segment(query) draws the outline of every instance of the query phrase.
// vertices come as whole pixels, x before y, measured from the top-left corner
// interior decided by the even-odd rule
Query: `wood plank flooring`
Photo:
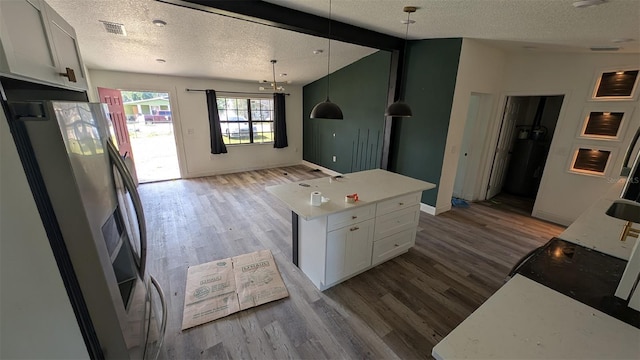
[[[161,359],[407,359],[430,358],[432,347],[478,307],[502,285],[506,274],[520,257],[562,231],[562,227],[518,214],[473,203],[469,208],[457,208],[436,217],[422,213],[415,246],[408,253],[380,265],[324,292],[318,291],[299,269],[291,263],[291,237],[290,210],[264,190],[265,186],[327,176],[304,166],[295,166],[203,178],[145,184],[140,186],[149,232],[149,271],[163,287],[169,306],[167,333]],[[244,311],[192,329],[181,331],[182,314],[187,267],[262,249],[271,249],[290,294],[289,298]]]

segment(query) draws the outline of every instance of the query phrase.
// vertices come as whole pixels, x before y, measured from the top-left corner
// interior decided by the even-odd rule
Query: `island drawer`
[[[327,231],[332,231],[343,227],[352,225],[363,221],[368,220],[373,218],[375,213],[375,204],[359,207],[346,211],[334,214],[328,216],[327,225]]]
[[[391,212],[407,208],[420,203],[421,197],[422,192],[418,192],[409,194],[396,197],[388,200],[382,201],[377,204],[376,216],[380,216]]]
[[[418,224],[420,213],[420,206],[416,204],[408,208],[383,215],[377,217],[375,227],[374,240],[377,241],[384,238],[407,229],[415,228]]]
[[[374,266],[396,256],[401,253],[405,252],[412,247],[415,241],[416,228],[411,228],[395,234],[375,242],[373,247],[372,264]]]

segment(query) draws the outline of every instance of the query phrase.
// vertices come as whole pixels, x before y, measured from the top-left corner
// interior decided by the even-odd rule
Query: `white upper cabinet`
[[[0,72],[37,80],[55,85],[61,85],[86,90],[87,86],[86,76],[77,43],[74,29],[51,8],[43,0],[13,0],[0,2]]]
[[[13,1],[0,1],[0,36],[3,52],[2,72],[15,74],[55,83],[60,81],[58,73],[57,58],[52,40],[48,31],[48,20],[45,13],[43,2],[35,0],[17,0]]]

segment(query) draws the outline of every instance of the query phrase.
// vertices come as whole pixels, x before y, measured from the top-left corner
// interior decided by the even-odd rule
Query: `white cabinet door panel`
[[[371,259],[373,243],[373,236],[375,220],[373,219],[357,224],[349,228],[349,237],[347,241],[347,248],[348,262],[347,266],[349,275],[353,274],[370,266],[371,264]]]
[[[55,54],[55,48],[48,30],[48,19],[44,9],[45,4],[38,0],[13,0],[9,1],[0,1],[0,37],[5,58],[0,71],[24,76],[53,83],[61,83],[58,73],[57,60]]]
[[[332,284],[359,271],[364,269],[371,265],[371,259],[373,239],[374,218],[366,221],[332,231],[327,234],[327,243],[325,284]]]
[[[61,76],[62,84],[83,89],[87,89],[87,82],[76,38],[75,30],[58,14],[46,4],[47,16],[50,22],[50,29],[58,60],[58,73],[67,73],[67,68],[74,72],[75,77],[75,81],[71,81],[70,77]]]

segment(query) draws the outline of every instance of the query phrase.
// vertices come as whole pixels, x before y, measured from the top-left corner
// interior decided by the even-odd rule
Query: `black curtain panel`
[[[216,98],[216,94],[215,90],[206,90],[206,95],[208,112],[210,132],[211,148],[211,154],[218,154],[227,153],[226,147],[223,141],[221,129],[220,124],[220,120],[218,111]]]
[[[280,93],[274,93],[274,112],[275,116],[274,125],[274,148],[284,148],[288,146],[286,127],[285,95],[286,94]]]

